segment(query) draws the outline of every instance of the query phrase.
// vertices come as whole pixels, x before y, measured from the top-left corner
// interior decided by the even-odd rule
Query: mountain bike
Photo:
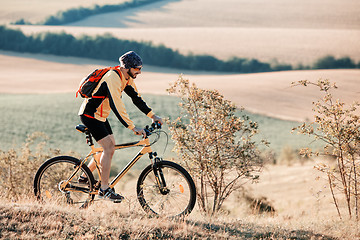
[[[161,125],[157,123],[153,123],[150,127],[146,125],[145,130],[146,135],[141,140],[133,142],[115,145],[116,150],[139,146],[142,147],[134,157],[114,178],[109,185],[112,189],[120,180],[134,165],[143,155],[148,154],[151,164],[143,169],[137,180],[136,190],[138,201],[147,214],[169,217],[182,217],[188,215],[193,210],[196,199],[196,190],[194,182],[191,176],[185,169],[175,162],[163,160],[157,153],[152,151],[151,146],[157,142],[160,138],[161,133],[167,133],[161,130]],[[100,163],[94,156],[103,152],[103,148],[94,146],[92,135],[84,125],[77,125],[76,129],[85,134],[86,140],[91,149],[88,155],[81,159],[70,156],[58,156],[45,161],[39,168],[34,179],[34,194],[39,200],[53,202],[69,204],[77,204],[82,208],[86,208],[94,201],[98,193],[101,184],[101,172]],[[93,157],[96,164],[96,171],[99,179],[95,180],[94,174],[89,169],[85,163]],[[78,180],[81,175],[86,176],[89,181],[81,184]],[[150,142],[149,135],[156,134],[155,140]]]

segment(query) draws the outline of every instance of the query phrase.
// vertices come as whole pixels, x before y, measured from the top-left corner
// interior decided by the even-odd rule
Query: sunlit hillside
[[[155,96],[151,101],[161,113],[174,112],[166,90],[181,74],[202,89],[217,89],[226,98],[254,115],[259,114],[259,130],[267,125],[275,142],[281,142],[275,152],[272,144],[261,153],[266,161],[258,181],[243,185],[246,191],[237,191],[226,201],[218,216],[203,216],[197,206],[184,222],[174,222],[167,219],[148,218],[138,203],[135,188],[139,168],[129,174],[115,189],[126,197],[123,203],[116,205],[97,200],[88,210],[54,204],[43,204],[33,199],[33,178],[40,161],[48,153],[39,147],[31,152],[22,139],[40,129],[48,132],[51,137],[47,143],[52,145],[50,153],[58,154],[63,146],[77,152],[65,153],[77,156],[84,152],[77,144],[81,142],[87,150],[83,135],[75,131],[74,126],[80,122],[77,113],[82,100],[75,96],[80,80],[96,68],[118,65],[118,58],[108,61],[62,56],[4,51],[0,49],[0,95],[3,100],[0,130],[4,141],[8,141],[7,148],[0,146],[0,220],[0,239],[351,239],[360,239],[359,223],[347,216],[346,202],[342,197],[341,189],[336,193],[343,216],[339,218],[329,186],[327,175],[314,169],[314,165],[324,162],[329,163],[332,170],[337,165],[334,161],[321,157],[313,159],[299,158],[298,151],[299,145],[298,136],[289,130],[304,121],[314,121],[313,102],[323,96],[316,87],[292,87],[292,81],[328,79],[339,86],[333,96],[349,103],[360,100],[360,69],[338,69],[304,70],[243,74],[191,71],[173,68],[156,67],[150,62],[145,62],[141,74],[135,80],[140,93]],[[38,23],[60,11],[81,7],[89,8],[96,4],[117,4],[133,0],[80,0],[76,1],[22,0],[1,0],[0,23],[10,28],[20,29],[27,35],[45,32],[66,32],[77,37],[83,35],[95,36],[109,33],[118,38],[162,44],[183,54],[208,54],[224,60],[233,57],[255,59],[273,64],[281,63],[309,65],[325,55],[331,55],[337,58],[347,56],[358,63],[360,59],[360,0],[166,0],[122,11],[98,15],[60,26],[16,25],[10,24],[20,19],[33,23]],[[116,120],[111,122],[117,141],[125,142],[129,132]],[[271,213],[258,213],[249,206],[259,199],[276,209]],[[115,155],[112,170],[123,167],[125,156]],[[9,179],[27,182],[26,184],[13,184]],[[13,173],[21,167],[26,168],[19,175]],[[284,132],[292,136],[291,141],[284,137]],[[17,164],[18,159],[25,165]],[[39,107],[42,102],[46,108]],[[137,123],[143,121],[136,117]],[[142,115],[146,122],[150,120]]]
[[[231,57],[255,58],[267,62],[279,62],[295,64],[310,64],[319,58],[329,54],[338,57],[348,56],[360,62],[360,2],[355,0],[325,0],[315,1],[303,0],[290,3],[286,0],[258,1],[243,0],[239,1],[229,0],[203,0],[185,1],[173,0],[163,1],[121,12],[110,13],[93,16],[86,19],[59,27],[22,26],[21,29],[26,33],[30,33],[42,31],[65,31],[74,35],[85,34],[94,35],[108,32],[120,38],[142,41],[149,41],[179,50],[182,54],[210,54],[225,60]],[[43,19],[58,10],[65,10],[76,5],[87,6],[97,1],[71,3],[67,1],[63,4],[54,6],[54,3],[43,0],[37,0],[30,8],[20,0],[16,0],[3,5],[2,12],[2,22],[7,23],[22,18],[35,22],[34,16],[39,16]],[[37,7],[50,10],[40,12]],[[101,4],[116,2],[109,0]]]
[[[291,71],[249,74],[211,74],[203,72],[185,71],[154,67],[145,65],[143,72],[137,79],[137,85],[142,93],[167,95],[166,89],[183,73],[184,77],[195,83],[202,88],[219,90],[226,98],[252,112],[283,119],[301,121],[313,118],[312,102],[321,96],[316,88],[292,87],[292,82],[303,80],[316,81],[321,78],[336,82],[339,88],[335,94],[348,103],[358,100],[360,89],[358,82],[360,78],[360,70],[356,69],[297,71]],[[35,54],[15,54],[8,52],[0,52],[0,61],[3,68],[3,76],[0,80],[2,86],[0,93],[50,93],[75,92],[81,79],[95,68],[108,65],[117,65],[116,61],[110,62],[68,57],[60,57]],[[23,71],[16,71],[20,67]]]
[[[255,27],[296,28],[337,29],[359,29],[360,24],[359,19],[359,2],[355,0],[321,0],[315,1],[307,0],[303,0],[292,2],[285,0],[258,0],[254,1],[244,0],[164,0],[145,7],[141,7],[121,13],[108,14],[91,18],[81,22],[74,23],[71,25],[84,26],[117,27],[139,28],[178,27],[244,27],[248,28]],[[32,5],[28,5],[26,0],[13,0],[2,4],[2,8],[0,12],[1,23],[8,23],[19,18],[24,18],[32,22],[34,21],[34,17],[38,18],[43,18],[61,10],[78,7],[87,7],[97,4],[115,4],[126,2],[126,0],[88,0],[72,1],[68,0],[60,1],[32,0]]]
[[[22,18],[26,19],[31,22],[37,22],[43,20],[48,16],[56,14],[59,11],[82,6],[83,7],[90,7],[96,4],[114,4],[124,2],[127,0],[79,0],[75,1],[69,0],[54,1],[40,0],[31,0],[31,5],[28,0],[21,0],[5,1],[1,1],[0,18],[0,24],[5,24],[16,21]]]

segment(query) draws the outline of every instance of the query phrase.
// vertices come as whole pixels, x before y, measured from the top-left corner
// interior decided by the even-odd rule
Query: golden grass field
[[[275,0],[170,0],[140,9],[94,17],[68,26],[15,26],[28,34],[44,31],[64,31],[78,36],[82,34],[94,35],[109,32],[115,36],[127,39],[150,41],[178,50],[182,53],[209,54],[225,59],[235,55],[239,57],[254,58],[265,61],[276,61],[295,64],[300,63],[309,64],[320,57],[329,54],[339,57],[348,56],[360,62],[360,0],[305,0],[297,1]],[[160,220],[150,221],[138,209],[131,183],[122,189],[127,197],[127,201],[114,210],[112,205],[96,205],[88,211],[61,208],[57,206],[42,206],[31,199],[13,203],[4,200],[0,200],[0,237],[15,238],[62,238],[75,235],[84,239],[95,239],[116,233],[132,231],[131,237],[136,239],[156,237],[159,231],[190,239],[194,236],[212,239],[281,238],[291,238],[291,232],[305,235],[302,239],[325,239],[329,236],[340,239],[355,239],[360,237],[359,225],[345,217],[343,221],[338,220],[325,180],[314,181],[319,174],[313,169],[314,161],[304,165],[296,164],[292,166],[266,166],[261,176],[261,182],[247,186],[255,196],[266,196],[278,212],[275,216],[250,215],[236,193],[225,206],[228,214],[216,219],[207,219],[196,210],[189,218],[189,222],[178,224]],[[195,72],[183,72],[179,70],[154,67],[146,62],[143,72],[136,81],[141,93],[166,94],[165,89],[182,73],[201,88],[217,89],[228,99],[250,111],[279,118],[303,121],[312,118],[311,103],[320,96],[316,88],[291,87],[291,82],[305,79],[315,81],[323,77],[338,84],[337,96],[349,103],[360,98],[360,70],[339,69],[335,70],[290,71],[252,74],[234,74]],[[117,64],[116,59],[112,62],[66,57],[0,51],[0,93],[31,93],[48,94],[60,92],[75,92],[81,79],[96,67]],[[123,1],[107,0],[52,1],[42,0],[17,0],[7,1],[1,0],[0,24],[8,24],[21,18],[36,22],[57,11],[79,6],[89,6],[93,4],[118,3]],[[205,224],[212,224],[220,228],[210,228]],[[29,233],[25,237],[26,229],[35,229]],[[57,235],[62,233],[70,235]]]
[[[0,198],[0,238],[9,239],[63,239],[67,238],[82,239],[123,239],[127,237],[131,239],[358,239],[359,231],[357,223],[347,219],[339,220],[336,215],[326,183],[321,177],[318,181],[313,180],[320,174],[312,168],[313,163],[305,163],[304,165],[296,164],[290,167],[285,165],[269,166],[264,169],[260,183],[256,184],[248,184],[247,188],[252,189],[252,195],[256,197],[265,197],[276,210],[276,214],[252,214],[240,194],[235,193],[225,204],[223,213],[218,216],[212,217],[203,216],[198,210],[196,206],[193,212],[183,221],[178,222],[160,218],[147,218],[136,199],[135,188],[136,179],[134,175],[124,178],[126,184],[118,186],[116,191],[122,193],[126,198],[120,205],[102,201],[96,202],[86,210],[80,210],[71,206],[64,207],[56,204],[35,202],[33,197],[24,197],[20,200],[11,202]]]

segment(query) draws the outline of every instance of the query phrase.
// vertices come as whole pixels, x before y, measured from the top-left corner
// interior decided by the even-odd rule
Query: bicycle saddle
[[[84,133],[89,130],[88,129],[86,126],[80,124],[76,126],[76,130],[80,131],[80,132]]]

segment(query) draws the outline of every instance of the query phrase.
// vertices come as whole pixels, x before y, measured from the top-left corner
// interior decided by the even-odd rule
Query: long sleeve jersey
[[[79,111],[78,115],[84,115],[91,118],[94,118],[100,121],[105,122],[111,111],[112,110],[121,123],[127,128],[132,129],[135,127],[134,123],[131,121],[126,111],[125,106],[122,100],[122,92],[124,92],[131,98],[133,103],[137,106],[138,109],[151,118],[154,114],[141,97],[137,90],[134,79],[130,78],[127,81],[121,72],[119,75],[116,71],[110,70],[103,77],[93,92],[93,97],[84,99]]]

